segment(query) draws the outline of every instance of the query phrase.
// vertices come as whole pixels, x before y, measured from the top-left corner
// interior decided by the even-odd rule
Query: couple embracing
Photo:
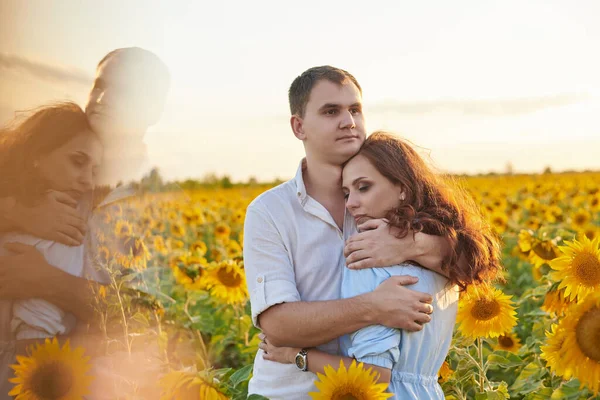
[[[408,142],[384,132],[374,132],[367,139],[360,84],[349,72],[329,66],[310,68],[295,79],[289,90],[292,132],[303,143],[306,154],[293,179],[260,195],[247,208],[244,237],[244,259],[254,325],[263,330],[248,391],[273,399],[305,399],[315,390],[316,373],[329,364],[335,368],[342,362],[348,367],[354,359],[374,369],[396,399],[443,399],[444,395],[437,381],[437,374],[449,350],[456,316],[459,292],[468,286],[494,277],[500,269],[500,250],[498,241],[471,199],[455,185],[434,173]]]
[[[141,48],[123,48],[111,52],[99,62],[94,83],[85,110],[70,102],[40,107],[25,117],[17,119],[0,131],[0,301],[0,398],[7,398],[12,385],[7,380],[15,374],[9,367],[18,355],[24,355],[27,348],[48,338],[58,337],[61,343],[68,338],[74,347],[83,345],[87,355],[101,356],[103,336],[97,326],[99,320],[94,300],[101,287],[109,283],[107,271],[99,268],[95,260],[102,228],[93,212],[95,206],[103,206],[132,194],[126,185],[114,189],[116,183],[137,178],[147,159],[146,148],[143,139],[147,129],[157,121],[163,109],[170,80],[167,68],[155,54]],[[89,398],[117,398],[113,385],[109,383],[128,376],[120,376],[118,361],[98,358],[91,373],[96,376]],[[114,188],[102,201],[94,202],[94,191],[100,184]]]

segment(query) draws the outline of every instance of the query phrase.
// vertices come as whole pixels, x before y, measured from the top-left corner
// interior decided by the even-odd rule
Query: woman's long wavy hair
[[[452,245],[451,254],[444,260],[442,269],[448,272],[450,283],[458,285],[463,291],[470,284],[496,278],[501,268],[500,259],[501,253],[499,240],[470,196],[455,182],[450,178],[436,174],[417,153],[409,143],[387,132],[377,131],[367,138],[358,154],[366,157],[379,172],[394,184],[399,185],[405,192],[405,199],[400,201],[396,209],[389,210],[386,216],[390,225],[399,229],[398,237],[404,237],[410,232],[418,232],[447,237]],[[463,257],[466,262],[463,268],[459,266],[458,260]]]
[[[85,132],[92,134],[85,112],[76,104],[72,102],[62,102],[33,109],[28,116],[15,118],[5,127],[0,130],[0,197],[13,197],[23,204],[30,205],[39,200],[46,190],[50,189],[42,177],[36,163],[40,158],[61,146],[80,133]]]

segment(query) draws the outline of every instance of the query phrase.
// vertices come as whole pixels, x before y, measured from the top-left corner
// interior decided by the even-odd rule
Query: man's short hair
[[[157,55],[152,52],[142,48],[136,47],[129,47],[127,48],[118,48],[108,53],[98,64],[97,68],[99,68],[111,58],[118,57],[121,62],[135,72],[136,76],[144,80],[149,84],[153,86],[155,93],[165,95],[168,91],[171,79],[168,67]]]
[[[350,82],[354,84],[362,95],[362,88],[352,74],[342,69],[326,65],[310,68],[294,79],[289,90],[289,98],[290,110],[292,115],[304,116],[311,91],[317,82],[321,80],[327,80],[340,85]]]

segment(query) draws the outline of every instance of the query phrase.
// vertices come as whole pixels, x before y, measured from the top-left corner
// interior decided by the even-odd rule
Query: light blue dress
[[[391,369],[391,378],[388,391],[395,394],[394,399],[444,399],[444,394],[438,382],[438,372],[450,348],[456,317],[458,302],[458,287],[449,285],[445,277],[429,270],[408,264],[389,267],[354,270],[344,268],[341,296],[347,298],[370,292],[389,277],[399,275],[411,275],[419,278],[418,283],[406,287],[414,290],[431,294],[433,298],[433,308],[432,321],[424,325],[423,331],[415,332],[407,332],[378,325],[369,326],[343,337],[341,341],[341,349],[344,356],[355,357],[357,361]]]

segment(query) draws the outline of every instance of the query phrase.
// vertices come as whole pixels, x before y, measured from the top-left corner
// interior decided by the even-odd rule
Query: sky
[[[600,53],[596,50],[600,41],[600,2],[590,1],[413,1],[257,1],[200,2],[184,0],[161,1],[1,0],[0,5],[0,125],[10,120],[16,111],[33,108],[52,101],[71,99],[84,106],[98,61],[113,48],[139,46],[157,53],[171,69],[172,87],[163,117],[145,136],[152,162],[166,179],[200,178],[206,174],[229,175],[235,182],[252,176],[262,180],[292,178],[304,153],[302,143],[295,138],[289,126],[288,88],[294,78],[312,66],[330,64],[350,71],[361,83],[368,132],[383,128],[411,140],[440,170],[457,173],[503,172],[509,162],[516,172],[540,172],[549,165],[554,171],[600,169]]]

